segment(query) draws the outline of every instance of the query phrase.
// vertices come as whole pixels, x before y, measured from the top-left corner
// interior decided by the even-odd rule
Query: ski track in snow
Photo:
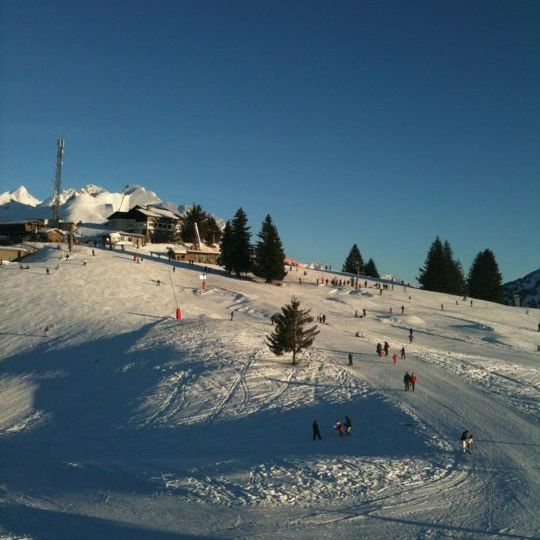
[[[116,536],[109,523],[125,523],[160,537],[162,531],[214,538],[531,538],[539,536],[537,445],[540,383],[533,347],[537,338],[524,312],[477,301],[472,309],[451,297],[419,291],[384,291],[313,285],[320,272],[310,272],[300,286],[292,272],[281,288],[209,274],[210,290],[198,291],[198,268],[181,268],[173,275],[166,260],[146,259],[141,265],[133,264],[132,255],[99,250],[95,260],[79,246],[68,261],[58,262],[56,250],[39,251],[29,272],[10,264],[0,269],[3,285],[0,299],[8,315],[0,333],[0,434],[4,451],[0,492],[0,539],[85,537],[84,518],[101,520],[102,537]],[[314,348],[302,352],[297,366],[269,354],[264,336],[273,330],[268,318],[294,294],[315,314],[325,312],[328,318]],[[396,366],[373,358],[374,344],[388,338],[394,351],[405,344],[409,359]],[[481,433],[470,457],[456,453],[456,434],[467,422]],[[338,438],[331,427],[336,418],[348,413],[354,418],[353,436]],[[402,393],[403,370],[414,366],[420,375],[417,393]],[[78,295],[59,298],[51,284],[60,279]],[[186,319],[180,323],[173,320],[174,306],[169,276]],[[323,428],[323,441],[311,441],[310,423],[315,415]],[[56,313],[49,337],[44,341],[41,326],[52,310]],[[409,326],[416,329],[415,343],[404,343]],[[356,353],[353,368],[345,366],[347,351]],[[368,309],[366,319],[353,319],[354,310]],[[40,295],[20,294],[37,287]],[[45,277],[44,266],[52,266],[52,275]],[[364,339],[352,337],[360,330]],[[163,286],[154,286],[159,275]]]

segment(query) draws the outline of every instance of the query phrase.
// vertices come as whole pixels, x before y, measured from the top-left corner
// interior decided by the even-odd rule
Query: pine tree
[[[364,263],[362,257],[358,248],[357,244],[354,244],[351,249],[344,263],[342,271],[344,272],[356,274],[363,273],[364,271]]]
[[[379,274],[378,270],[374,261],[371,257],[366,264],[364,268],[364,274],[371,277],[378,278],[380,277]]]
[[[460,262],[454,259],[453,252],[449,242],[446,240],[443,245],[443,271],[441,287],[441,292],[445,292],[450,294],[461,295],[465,289],[465,282],[462,267]]]
[[[486,249],[478,253],[469,271],[468,278],[468,292],[471,297],[501,303],[503,302],[502,276],[500,272],[493,251]]]
[[[218,224],[216,220],[213,216],[208,215],[206,222],[205,222],[203,239],[205,243],[210,244],[214,244],[219,243],[222,236],[222,231]]]
[[[220,254],[218,260],[218,264],[224,267],[226,273],[230,275],[232,272],[234,267],[233,262],[233,238],[232,227],[230,221],[227,221],[221,238],[220,247]]]
[[[417,278],[423,289],[433,291],[442,291],[444,277],[444,258],[443,245],[438,235],[433,242],[428,252],[424,265],[420,270],[420,274]]]
[[[276,227],[273,223],[270,215],[267,215],[262,224],[261,229],[258,235],[259,239],[255,248],[254,274],[265,279],[266,283],[271,283],[275,280],[282,280],[286,274],[284,261],[285,256],[280,238]]]
[[[247,224],[247,216],[243,209],[239,208],[231,222],[232,230],[232,270],[238,277],[242,273],[248,273],[252,268],[252,247],[250,241],[251,237],[250,228]]]
[[[185,216],[181,235],[184,242],[194,243],[196,241],[195,224],[196,222],[201,238],[203,237],[203,233],[208,217],[206,213],[199,204],[193,204],[191,208],[187,211]]]
[[[295,365],[297,353],[313,344],[315,337],[319,332],[316,325],[306,329],[303,328],[307,324],[313,322],[313,318],[310,314],[310,310],[304,310],[300,309],[300,301],[296,298],[292,296],[291,303],[282,307],[281,312],[274,315],[276,326],[275,331],[267,337],[266,343],[270,349],[275,355],[280,356],[286,352],[292,352],[292,364]]]

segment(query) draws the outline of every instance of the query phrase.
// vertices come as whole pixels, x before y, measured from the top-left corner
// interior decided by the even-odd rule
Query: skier
[[[364,307],[362,311],[363,313],[363,317],[366,317],[366,310]],[[539,326],[540,328],[540,323]]]
[[[340,437],[345,435],[345,428],[341,421],[339,420],[338,420],[335,425],[334,428],[337,432],[338,431]]]
[[[234,311],[231,311],[230,317],[230,321],[233,321],[234,317]]]
[[[465,430],[461,435],[460,440],[462,444],[462,449],[463,453],[472,453],[471,450],[471,445],[473,441],[473,434],[467,430]]]
[[[380,342],[379,342],[376,347],[376,352],[379,357],[383,356],[382,355],[382,346]]]
[[[47,266],[46,270],[46,274],[49,275],[50,275],[50,270]]]
[[[412,389],[413,393],[415,389],[415,386],[417,379],[416,375],[413,373],[411,373],[410,378],[410,382]]]
[[[321,317],[321,320],[322,324],[326,324],[326,315],[323,313]]]
[[[353,357],[352,352],[349,352],[348,357],[348,365],[351,366],[353,365]]]
[[[401,314],[403,314],[405,309],[403,304],[401,307]]]
[[[48,337],[49,328],[47,325],[44,329],[44,333],[43,337]]]
[[[405,347],[402,347],[400,353],[401,351],[401,359],[406,359],[406,354]]]
[[[354,318],[358,318],[358,309],[355,309],[354,316]]]
[[[408,391],[411,383],[410,375],[407,371],[404,376],[404,379],[405,391]]]
[[[411,327],[409,330],[409,340],[411,344],[413,340],[413,330]]]
[[[384,350],[385,356],[388,356],[389,348],[389,344],[386,340],[384,343]]]
[[[157,286],[160,286],[160,282],[161,283],[159,279],[156,280]]]
[[[351,434],[352,427],[352,423],[351,419],[347,416],[345,418],[345,431],[347,436],[350,436]]]
[[[313,433],[313,440],[316,440],[317,437],[320,441],[322,439],[317,421],[315,418],[312,425]]]
[[[393,364],[396,364],[398,360],[398,356],[397,353],[394,352],[393,356],[392,354],[392,358]]]

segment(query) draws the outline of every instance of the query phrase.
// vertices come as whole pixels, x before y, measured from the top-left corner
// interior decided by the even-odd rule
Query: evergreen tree
[[[230,275],[232,272],[234,267],[233,262],[233,236],[232,227],[230,221],[227,221],[221,238],[220,247],[220,254],[218,260],[218,264],[224,267],[226,273]]]
[[[469,271],[468,278],[468,291],[469,295],[475,298],[501,303],[503,302],[502,276],[500,272],[493,253],[490,249],[486,249],[478,253]]]
[[[184,242],[194,243],[196,241],[195,224],[196,222],[202,240],[203,236],[203,233],[208,217],[206,213],[200,205],[193,204],[193,206],[187,211],[185,216],[181,235]]]
[[[252,247],[250,241],[251,237],[250,228],[247,224],[247,216],[243,209],[239,208],[231,222],[232,230],[232,270],[238,276],[242,273],[248,273],[252,268]]]
[[[443,245],[443,273],[441,287],[441,292],[459,295],[463,294],[465,287],[465,281],[461,264],[459,261],[455,260],[452,249],[448,241],[446,240]]]
[[[292,352],[292,364],[295,365],[296,357],[297,353],[303,349],[310,347],[319,331],[316,325],[306,329],[303,328],[307,324],[313,322],[313,318],[310,314],[310,310],[304,310],[300,309],[300,301],[296,298],[292,296],[291,303],[282,307],[281,312],[274,315],[276,326],[275,330],[271,335],[267,336],[267,344],[270,349],[275,355],[280,356],[285,352]]]
[[[354,244],[351,249],[349,254],[346,259],[342,271],[344,272],[356,274],[364,272],[364,263],[362,257],[358,248],[357,244]]]
[[[420,270],[420,274],[417,278],[423,289],[433,291],[442,291],[444,270],[444,256],[443,245],[438,235],[433,242],[428,252],[424,265]]]
[[[380,277],[379,274],[378,270],[374,261],[371,257],[366,264],[364,268],[364,274],[371,277],[378,278]]]
[[[258,235],[259,239],[255,248],[254,274],[265,279],[266,283],[270,283],[275,280],[282,280],[286,274],[284,261],[285,256],[280,238],[276,227],[273,223],[270,215],[267,215],[262,224],[261,229]]]
[[[205,223],[203,239],[205,243],[210,244],[214,244],[219,243],[222,236],[222,231],[218,224],[216,220],[213,216],[208,215],[207,219]]]

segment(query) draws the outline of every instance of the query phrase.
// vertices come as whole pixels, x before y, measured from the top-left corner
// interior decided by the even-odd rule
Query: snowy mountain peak
[[[22,185],[10,192],[5,192],[0,194],[0,205],[9,203],[10,202],[16,202],[34,207],[41,203],[39,200],[29,193],[25,186]]]

